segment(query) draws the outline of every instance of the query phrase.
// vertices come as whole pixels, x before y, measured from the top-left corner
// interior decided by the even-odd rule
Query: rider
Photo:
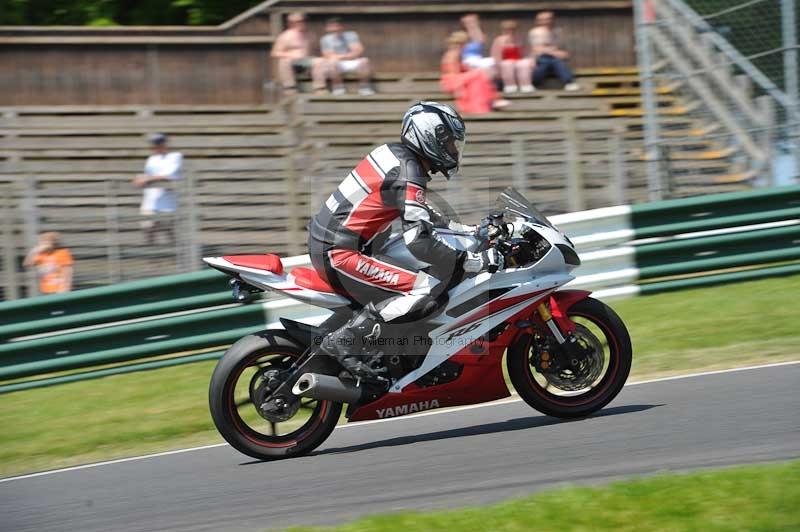
[[[337,359],[352,375],[361,378],[375,378],[381,371],[370,366],[360,353],[363,338],[379,338],[381,323],[430,314],[436,307],[435,298],[448,284],[434,274],[448,268],[467,272],[496,271],[502,267],[503,256],[493,248],[479,254],[456,249],[443,239],[436,228],[446,228],[457,231],[477,231],[476,226],[465,226],[449,220],[426,203],[426,189],[432,173],[440,172],[447,178],[458,170],[465,141],[465,124],[459,114],[447,105],[424,100],[410,107],[403,117],[400,142],[381,145],[368,154],[349,174],[325,203],[309,225],[309,251],[312,263],[318,274],[341,294],[349,298],[359,310],[347,323],[324,338],[320,350]],[[418,270],[398,266],[386,257],[374,257],[371,247],[375,237],[388,230],[396,219],[402,223],[404,240],[408,249],[417,259],[431,266]]]

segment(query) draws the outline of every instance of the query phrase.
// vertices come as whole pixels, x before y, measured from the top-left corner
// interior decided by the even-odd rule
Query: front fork
[[[556,311],[560,314],[556,318],[544,301],[537,308],[537,314],[550,332],[557,345],[552,354],[547,352],[541,353],[539,364],[542,370],[557,371],[571,362],[579,359],[575,357],[582,354],[575,336],[575,324],[566,315],[564,311],[562,316],[560,309]]]
[[[553,317],[552,313],[545,303],[541,303],[537,308],[538,315],[548,328],[559,345],[563,345],[570,341],[574,341],[574,336],[571,331],[566,331],[566,336],[562,332]]]

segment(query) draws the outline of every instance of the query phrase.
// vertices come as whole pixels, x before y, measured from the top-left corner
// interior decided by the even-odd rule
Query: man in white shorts
[[[326,23],[325,29],[326,33],[320,40],[320,46],[323,57],[328,60],[329,70],[332,81],[332,91],[334,95],[346,94],[342,79],[342,73],[358,72],[360,84],[359,94],[363,96],[371,95],[375,93],[370,85],[371,69],[369,58],[363,57],[364,49],[357,33],[353,31],[344,31],[344,27],[339,18],[329,18]]]
[[[143,195],[139,213],[144,217],[141,224],[148,245],[154,245],[156,233],[162,231],[167,235],[168,243],[175,244],[175,237],[173,227],[177,201],[175,191],[165,186],[169,183],[181,179],[183,157],[180,152],[169,152],[167,135],[158,133],[150,136],[150,143],[154,152],[146,161],[144,173],[137,176],[133,181],[134,185],[143,189]]]

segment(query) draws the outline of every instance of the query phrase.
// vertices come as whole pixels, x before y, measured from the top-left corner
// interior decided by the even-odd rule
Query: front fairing
[[[534,231],[549,244],[550,250],[537,261],[516,268],[529,267],[537,263],[537,271],[552,272],[573,270],[578,264],[571,264],[564,255],[565,247],[577,257],[574,246],[567,236],[553,224],[521,194],[511,187],[507,187],[499,196],[496,203],[498,210],[502,211],[504,221],[513,226],[512,237],[524,238],[527,231]],[[391,259],[399,266],[417,270],[427,268],[429,264],[412,255],[406,246],[403,234],[397,226],[393,233],[378,250],[377,255]],[[484,248],[486,243],[475,235],[437,227],[437,233],[447,244],[456,249],[467,251],[476,252]]]
[[[543,271],[550,271],[556,269],[571,271],[580,264],[574,245],[566,235],[551,222],[521,194],[512,187],[508,187],[498,196],[497,207],[503,214],[503,220],[513,226],[512,237],[533,239],[531,231],[546,241],[550,247],[546,255],[538,261]]]

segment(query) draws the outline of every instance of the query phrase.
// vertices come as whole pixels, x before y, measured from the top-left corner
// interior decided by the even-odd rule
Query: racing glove
[[[503,212],[493,212],[490,215],[483,219],[477,229],[477,236],[486,240],[493,240],[502,234],[507,236],[508,231],[504,222],[503,221]]]
[[[475,233],[479,230],[479,226],[463,224],[450,220],[448,223],[447,228],[452,231],[467,233]]]
[[[467,252],[466,256],[463,263],[463,268],[465,272],[476,273],[486,271],[490,273],[494,273],[503,268],[504,264],[504,256],[494,247],[480,253]]]

